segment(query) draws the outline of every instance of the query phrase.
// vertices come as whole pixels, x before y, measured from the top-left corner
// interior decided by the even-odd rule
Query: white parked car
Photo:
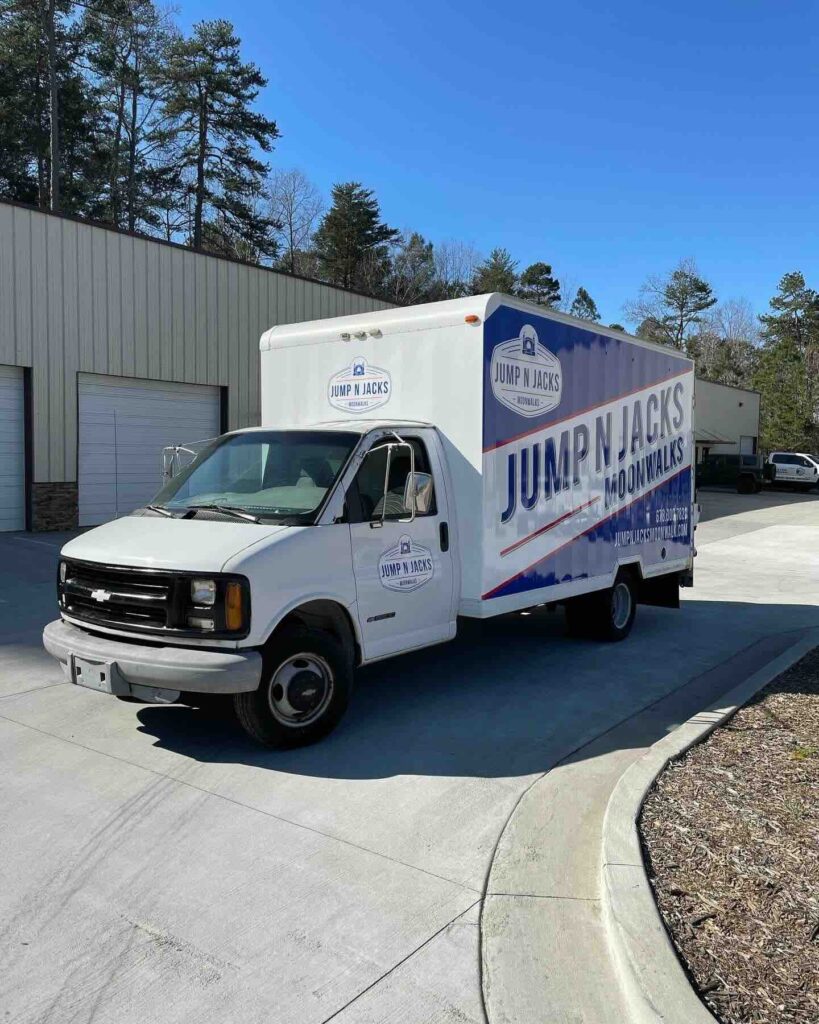
[[[768,462],[775,467],[775,473],[774,482],[779,483],[790,483],[806,490],[816,486],[819,482],[819,457],[803,453],[774,452],[769,455]]]

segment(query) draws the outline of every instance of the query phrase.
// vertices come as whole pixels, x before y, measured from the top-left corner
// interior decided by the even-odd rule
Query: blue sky
[[[683,256],[693,256],[721,298],[746,297],[761,312],[784,271],[801,268],[812,285],[819,286],[819,131],[819,4],[802,0],[714,0],[683,5],[626,0],[615,6],[595,0],[507,5],[418,0],[414,3],[240,0],[228,6],[215,0],[181,0],[180,21],[185,28],[201,18],[229,17],[243,41],[243,51],[270,79],[259,104],[283,132],[271,161],[279,167],[300,166],[326,193],[334,181],[359,180],[375,190],[389,224],[416,229],[434,241],[457,237],[484,251],[503,245],[524,265],[540,259],[592,293],[606,322],[622,318],[621,307],[648,274],[669,269]]]

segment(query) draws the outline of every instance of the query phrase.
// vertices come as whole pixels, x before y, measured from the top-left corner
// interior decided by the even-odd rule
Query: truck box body
[[[262,424],[267,427],[303,428],[338,420],[432,424],[442,439],[453,491],[447,501],[455,510],[460,568],[460,613],[480,618],[609,586],[620,565],[637,563],[646,578],[690,568],[693,544],[692,434],[693,364],[679,353],[501,295],[494,294],[270,329],[261,340]]]

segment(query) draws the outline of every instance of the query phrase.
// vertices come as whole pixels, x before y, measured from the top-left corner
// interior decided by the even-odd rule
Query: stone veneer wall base
[[[76,482],[33,482],[32,487],[31,529],[36,532],[51,531],[60,531],[76,529],[78,525],[78,486]]]

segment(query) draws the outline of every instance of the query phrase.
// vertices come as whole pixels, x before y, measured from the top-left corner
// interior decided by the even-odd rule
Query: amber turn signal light
[[[243,626],[243,615],[242,588],[240,583],[236,582],[230,582],[226,584],[225,595],[225,624],[227,629],[233,631],[239,631]]]
[[[479,323],[480,319],[477,315],[473,314],[465,315],[465,322],[471,324]]]

